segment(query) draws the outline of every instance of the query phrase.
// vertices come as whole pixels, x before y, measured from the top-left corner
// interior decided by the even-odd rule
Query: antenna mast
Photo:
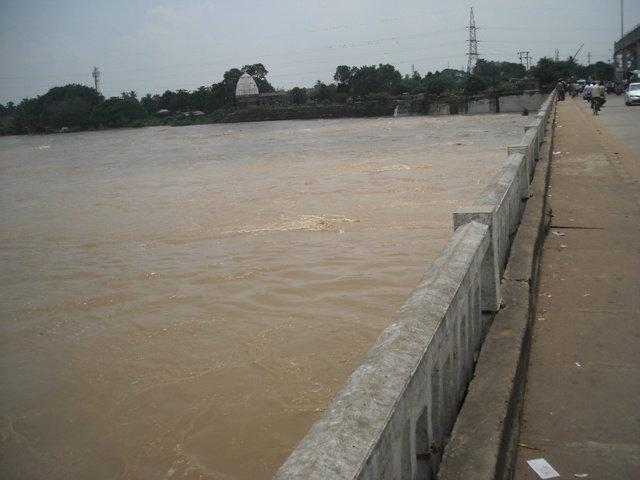
[[[468,58],[467,73],[471,74],[475,66],[478,59],[478,51],[477,46],[478,42],[476,36],[476,29],[474,15],[473,11],[473,7],[471,7],[470,14],[469,27],[468,25],[469,33],[469,39],[468,41],[469,45]]]
[[[92,74],[92,75],[94,79],[95,89],[97,93],[100,93],[99,87],[100,83],[100,72],[98,68],[99,67],[94,67]]]

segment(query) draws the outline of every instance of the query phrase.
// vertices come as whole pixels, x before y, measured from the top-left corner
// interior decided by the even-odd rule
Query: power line
[[[407,59],[393,62],[396,65],[410,64],[417,62],[436,60],[443,60],[453,58],[467,56],[464,54],[460,54],[456,55],[446,55],[434,57],[427,57]],[[312,75],[323,74],[328,76],[332,76],[333,71],[328,70],[317,70],[305,72],[298,72],[287,74],[283,74],[269,75],[269,79],[297,76],[300,77],[308,75]],[[196,88],[202,86],[202,83],[182,83],[178,84],[166,85],[151,85],[147,87],[148,89],[161,90],[180,88]],[[127,88],[125,85],[124,87],[111,89],[106,91],[108,93],[119,93],[123,88]]]
[[[258,58],[287,56],[310,53],[318,51],[332,50],[336,51],[382,44],[386,42],[397,42],[406,39],[437,35],[454,32],[457,30],[462,30],[464,27],[457,29],[452,29],[434,30],[427,32],[421,32],[367,40],[349,42],[321,47],[299,50],[258,54],[252,55],[254,58]],[[178,64],[150,67],[137,67],[139,68],[109,70],[110,73],[127,73],[137,71],[142,71],[147,72],[150,70],[186,68],[196,66],[217,65],[211,61],[186,64]],[[84,73],[77,74],[61,75],[27,76],[14,76],[0,77],[0,79],[8,79],[17,80],[35,78],[33,79],[46,78],[69,78],[72,76],[85,77]],[[241,63],[236,56],[235,58],[217,59],[216,62],[221,63]]]
[[[389,61],[392,63],[403,63],[446,58],[453,58],[458,55],[450,55],[434,57],[428,57],[424,59],[416,58],[400,62],[392,60],[387,60],[386,57],[402,54],[413,51],[425,51],[424,46],[419,47],[397,49],[391,50],[372,50],[364,52],[355,56],[350,56],[348,60],[339,60],[330,57],[316,58],[271,64],[268,65],[270,69],[273,67],[280,67],[289,68],[309,64],[331,63],[337,66],[340,62],[347,63],[357,63],[357,59],[361,59],[373,55],[382,56],[377,61]],[[145,72],[142,76],[128,76],[122,80],[123,82],[150,79],[175,78],[184,74],[175,71],[165,74],[150,75]],[[198,72],[189,71],[189,75],[208,75],[217,74],[218,72],[214,70],[203,70]],[[460,42],[442,42],[444,43],[431,44],[430,47],[441,47],[445,46],[458,45]],[[24,85],[5,85],[1,88],[24,88]],[[46,84],[28,85],[33,88],[45,88],[50,86]],[[110,78],[119,78],[114,73],[118,72],[109,70]],[[279,75],[292,76],[297,73],[294,72]],[[279,77],[278,74],[269,74],[269,78]],[[212,68],[216,68],[220,65],[211,64]],[[87,75],[82,75],[85,81],[87,80]]]
[[[337,49],[356,48],[370,44],[382,43],[386,41],[396,41],[408,38],[433,35],[452,32],[457,29],[441,30],[398,36],[349,43],[296,51],[261,54],[254,55],[260,58],[266,57],[291,55],[329,49]],[[483,30],[520,30],[543,31],[611,31],[616,29],[604,28],[565,28],[543,27],[507,27],[495,26],[493,27],[483,27]],[[201,62],[199,63],[166,65],[162,66],[110,70],[110,73],[126,73],[136,71],[145,71],[156,69],[185,68],[195,66],[211,65],[211,62]],[[14,80],[33,79],[56,78],[86,78],[86,73],[69,73],[71,74],[49,75],[15,76],[0,76],[0,80]],[[483,40],[483,43],[507,43],[511,44],[516,43],[539,43],[543,44],[548,43],[556,43],[553,41],[515,41]],[[370,22],[330,27],[324,29],[310,30],[310,32],[321,31],[327,31],[355,26],[361,26],[378,23],[379,22]],[[411,17],[399,17],[388,21],[394,21],[406,19]],[[228,59],[223,61],[233,62],[237,59]]]
[[[618,30],[613,28],[602,28],[580,27],[527,27],[523,26],[513,27],[504,27],[497,26],[493,27],[483,27],[483,30],[505,30],[528,31],[559,31],[563,32],[570,31],[584,31],[588,32],[592,31],[596,31],[609,32]]]

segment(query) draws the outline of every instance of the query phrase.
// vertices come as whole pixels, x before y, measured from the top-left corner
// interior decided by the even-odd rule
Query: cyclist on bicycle
[[[597,113],[605,102],[605,89],[603,81],[599,81],[592,89],[591,96],[591,104],[594,113]]]

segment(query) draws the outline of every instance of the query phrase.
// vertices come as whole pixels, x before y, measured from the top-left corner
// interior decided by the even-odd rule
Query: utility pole
[[[523,59],[524,57],[526,63],[525,67],[527,71],[529,70],[530,66],[530,59],[531,59],[530,55],[530,51],[519,51],[517,53],[521,64],[523,64]]]
[[[478,42],[476,36],[476,29],[474,15],[473,11],[473,7],[471,7],[470,14],[469,27],[468,25],[469,33],[469,41],[468,39],[469,47],[468,56],[467,73],[471,74],[477,62],[478,58],[478,51],[477,46]]]
[[[92,74],[92,75],[94,79],[95,89],[97,93],[100,93],[99,85],[100,83],[100,73],[98,67],[94,67]]]
[[[557,49],[555,49],[555,53],[554,58],[555,62],[558,62],[559,60],[559,50]]]
[[[624,4],[623,0],[621,0],[620,14],[621,16],[620,20],[621,32],[620,37],[621,39],[624,35],[623,21],[624,15]]]

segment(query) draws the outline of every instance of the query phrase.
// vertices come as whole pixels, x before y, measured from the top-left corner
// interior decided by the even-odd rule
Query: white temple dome
[[[236,97],[245,96],[259,95],[259,91],[256,83],[252,76],[245,72],[239,79],[236,86],[236,91],[235,93]]]

